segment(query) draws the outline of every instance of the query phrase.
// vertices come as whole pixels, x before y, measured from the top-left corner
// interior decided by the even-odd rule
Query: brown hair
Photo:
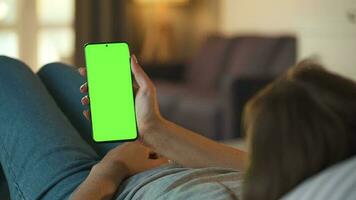
[[[246,174],[243,194],[244,200],[269,200],[281,198],[285,194],[304,180],[331,165],[355,154],[356,142],[356,84],[352,81],[327,71],[319,65],[309,61],[304,61],[291,69],[282,77],[269,85],[248,102],[244,112],[244,122],[250,150],[248,170]]]

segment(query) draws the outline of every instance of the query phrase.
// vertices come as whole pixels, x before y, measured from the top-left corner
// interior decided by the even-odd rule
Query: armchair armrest
[[[224,138],[227,139],[235,138],[243,136],[242,129],[242,117],[243,109],[248,100],[252,97],[261,89],[274,80],[274,77],[227,77],[223,82],[221,91],[224,98],[222,100],[222,114],[224,123],[223,130]]]

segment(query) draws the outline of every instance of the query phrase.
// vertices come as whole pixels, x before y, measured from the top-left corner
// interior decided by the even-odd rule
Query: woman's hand
[[[159,109],[157,98],[156,89],[154,85],[150,79],[138,63],[135,55],[133,55],[131,59],[131,67],[136,81],[138,85],[138,89],[136,95],[135,101],[137,121],[140,133],[142,137],[151,127],[156,126],[162,119]]]
[[[84,199],[88,200],[107,199],[111,199],[122,181],[126,178],[137,173],[157,167],[168,162],[165,158],[151,157],[151,150],[137,142],[129,142],[118,146],[107,153],[102,160],[93,167],[89,175],[81,185],[74,192],[71,199],[76,200],[80,200]]]
[[[98,165],[102,164],[115,163],[119,163],[123,164],[126,168],[127,174],[129,176],[157,167],[163,164],[169,163],[167,159],[163,157],[158,157],[155,152],[138,142],[127,142],[109,151],[104,157]]]
[[[134,89],[136,93],[135,100],[135,105],[136,115],[139,132],[141,137],[143,137],[144,133],[161,121],[162,117],[159,110],[156,93],[156,89],[154,85],[147,75],[140,66],[137,61],[137,59],[134,54],[131,58],[131,68],[135,78],[136,83],[134,85]],[[86,82],[80,87],[80,91],[85,94],[88,92],[88,86]],[[89,99],[87,95],[82,98],[81,102],[84,106],[89,104]],[[86,110],[82,114],[89,120],[90,118],[90,110]],[[79,68],[79,71],[82,76],[86,76],[86,68]]]
[[[204,137],[203,136],[164,119],[160,114],[157,99],[155,86],[137,62],[136,57],[132,55],[131,62],[131,68],[138,86],[135,101],[137,122],[141,140],[145,145],[150,147],[157,153],[186,167],[221,167],[234,168],[240,170],[244,168],[246,160],[246,154],[241,150],[226,146]],[[138,161],[128,159],[135,159],[128,156],[127,163],[132,172],[143,170],[132,164]],[[89,104],[89,99],[85,96],[82,100],[83,105]],[[81,88],[82,93],[86,93],[88,89],[85,83]],[[85,76],[86,73],[85,68],[80,68],[80,73]],[[88,119],[90,113],[84,110],[84,114]],[[143,169],[147,169],[150,165],[150,163],[143,165]],[[132,155],[124,153],[123,155]]]

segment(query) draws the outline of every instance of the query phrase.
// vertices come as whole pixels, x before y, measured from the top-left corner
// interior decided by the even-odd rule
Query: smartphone
[[[134,100],[134,96],[132,80],[129,48],[127,43],[118,42],[112,43],[90,43],[85,45],[85,57],[87,70],[88,92],[90,102],[92,133],[92,137],[95,142],[109,142],[135,140],[138,136],[138,132],[136,120]]]

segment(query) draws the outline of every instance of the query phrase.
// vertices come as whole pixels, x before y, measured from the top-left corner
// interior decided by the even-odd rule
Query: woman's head
[[[290,70],[282,77],[268,86],[247,103],[244,114],[244,122],[250,149],[250,161],[245,181],[244,192],[245,199],[277,199],[308,177],[313,175],[327,167],[356,153],[356,84],[349,80],[324,70],[322,67],[309,61],[304,61]]]

